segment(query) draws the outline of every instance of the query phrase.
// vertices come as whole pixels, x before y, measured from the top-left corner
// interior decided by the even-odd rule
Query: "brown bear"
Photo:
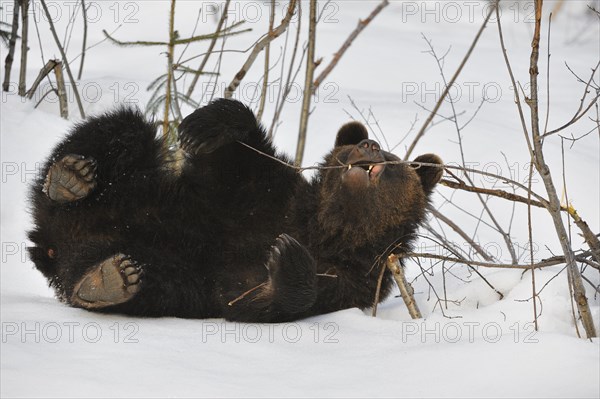
[[[223,317],[230,320],[257,322],[282,322],[352,307],[368,308],[374,300],[381,259],[393,252],[408,251],[423,218],[430,193],[442,174],[440,166],[413,167],[401,162],[398,157],[381,149],[378,143],[369,139],[365,126],[355,122],[344,125],[338,132],[333,150],[326,156],[317,175],[308,182],[284,155],[278,154],[250,109],[237,101],[220,99],[190,114],[179,126],[179,147],[185,159],[173,168],[174,158],[162,139],[156,138],[156,128],[136,110],[124,108],[90,119],[76,126],[54,150],[30,193],[35,228],[29,233],[31,258],[61,299],[69,305],[99,311],[144,316],[171,316],[193,318]],[[381,288],[381,300],[391,291],[391,277],[386,271]],[[414,161],[442,165],[438,156],[427,153]]]

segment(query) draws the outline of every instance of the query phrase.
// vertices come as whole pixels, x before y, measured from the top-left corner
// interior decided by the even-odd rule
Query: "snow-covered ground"
[[[40,163],[78,117],[75,102],[70,103],[71,121],[62,120],[51,95],[35,110],[40,94],[31,101],[21,100],[14,86],[0,101],[2,174],[1,197],[1,397],[375,396],[432,397],[600,397],[600,340],[577,339],[566,276],[559,266],[536,271],[537,288],[542,287],[538,333],[532,326],[531,274],[513,270],[479,268],[481,273],[505,296],[502,300],[476,275],[457,265],[443,275],[438,264],[427,277],[439,295],[450,300],[442,313],[436,297],[415,263],[406,264],[424,320],[412,320],[400,298],[391,297],[379,307],[376,319],[369,312],[351,309],[296,322],[273,325],[229,323],[222,320],[145,319],[95,314],[59,304],[26,255],[26,231],[30,225],[25,195]],[[417,130],[428,114],[414,102],[431,109],[442,89],[441,76],[421,34],[431,40],[438,54],[445,54],[446,78],[454,73],[484,17],[487,2],[393,1],[357,39],[317,95],[310,120],[305,165],[315,164],[332,145],[336,129],[351,117],[361,119],[349,96],[366,116],[371,108],[390,148],[401,141],[418,114]],[[496,24],[493,18],[459,79],[454,98],[461,125],[469,120],[485,95],[488,99],[472,122],[461,132],[467,166],[527,181],[528,155],[513,98],[513,92],[499,47]],[[552,19],[549,128],[555,128],[572,119],[584,88],[564,65],[586,80],[600,56],[598,19],[586,14],[586,1],[568,0]],[[123,102],[136,102],[143,108],[150,96],[145,87],[165,70],[164,48],[119,48],[104,41],[87,52],[81,88],[87,114],[96,114]],[[88,44],[103,40],[102,28],[122,40],[165,40],[167,28],[168,1],[140,1],[132,2],[90,2]],[[600,231],[600,145],[597,131],[574,143],[565,142],[564,161],[568,198],[595,233]],[[503,240],[495,230],[462,211],[482,212],[475,196],[440,187],[433,203],[501,261],[511,261]],[[321,2],[323,15],[318,29],[317,56],[326,64],[349,33],[378,3],[373,1]],[[533,3],[506,1],[503,10],[503,29],[515,75],[527,91]],[[268,26],[267,2],[232,2],[230,20],[246,19],[253,32],[228,39],[226,49],[246,49]],[[511,231],[521,262],[528,262],[526,207],[517,206],[512,216],[512,204],[491,198],[488,202],[504,229]],[[177,2],[176,26],[181,38],[191,34],[200,9],[197,34],[215,30],[214,6],[222,2]],[[454,124],[444,121],[428,132],[414,153],[437,152],[447,163],[461,163]],[[293,100],[287,104],[274,141],[291,155],[295,148],[303,75],[301,71]],[[536,261],[561,252],[548,214],[533,211],[533,237]],[[559,190],[563,195],[561,141],[556,135],[545,142],[545,151]],[[60,58],[37,0],[30,15],[38,21],[45,59]],[[42,65],[35,25],[31,25],[27,82],[32,83]],[[250,104],[262,70],[261,55],[235,96]],[[224,87],[244,61],[246,54],[224,53],[219,84]],[[48,2],[61,39],[75,2]],[[544,21],[540,72],[542,123],[546,114],[547,17]],[[600,300],[590,284],[585,285],[597,328],[600,332]],[[595,122],[586,117],[563,134],[578,137],[592,130]],[[81,22],[77,22],[67,51],[73,59],[79,53]],[[13,1],[1,1],[0,21],[11,22]],[[268,99],[264,122],[270,124],[277,88]],[[600,283],[598,271],[589,268],[584,275],[596,286]],[[280,58],[284,35],[272,46],[273,60]],[[474,177],[476,183],[507,190],[508,186]],[[442,251],[424,239],[418,245],[426,252]],[[575,227],[572,234],[574,248],[585,246]],[[394,151],[402,156],[416,130]],[[205,43],[191,45],[186,54],[197,54]],[[278,5],[277,22],[284,14],[285,4]],[[303,1],[303,24],[307,18],[309,5]],[[441,109],[442,115],[451,115],[449,102]],[[19,65],[15,62],[12,81],[17,81]],[[538,178],[533,189],[545,193]],[[548,12],[558,3],[546,1]],[[462,248],[464,239],[452,238]],[[456,207],[443,200],[451,196]],[[288,40],[293,40],[295,21]]]

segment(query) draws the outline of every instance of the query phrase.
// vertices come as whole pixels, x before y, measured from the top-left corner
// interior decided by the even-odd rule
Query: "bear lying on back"
[[[45,166],[43,177],[32,186],[31,196],[35,228],[28,234],[34,246],[30,248],[31,258],[55,290],[61,300],[72,306],[99,311],[144,316],[170,316],[194,318],[222,317],[238,321],[271,322],[287,321],[352,307],[367,308],[373,304],[382,255],[407,251],[424,216],[428,197],[442,174],[441,168],[424,166],[415,169],[405,164],[384,164],[400,158],[382,150],[361,124],[353,122],[343,126],[338,133],[333,150],[324,158],[323,167],[309,183],[295,170],[255,151],[250,147],[289,163],[287,157],[279,155],[249,109],[236,101],[220,99],[190,114],[179,126],[179,141],[185,158],[182,167],[172,167],[174,157],[155,135],[155,127],[136,110],[122,109],[88,120],[78,126],[55,148]],[[391,288],[391,276],[385,271],[380,298],[385,298]],[[414,161],[441,164],[439,157],[427,153]]]

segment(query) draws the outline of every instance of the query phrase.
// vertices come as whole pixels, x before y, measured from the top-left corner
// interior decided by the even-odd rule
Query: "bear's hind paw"
[[[74,291],[71,297],[72,304],[76,306],[89,309],[100,308],[126,302],[135,296],[140,290],[142,268],[128,256],[121,254],[117,254],[97,265],[84,275],[80,281],[76,284]]]
[[[316,298],[316,263],[306,248],[292,237],[286,234],[282,234],[275,240],[275,244],[271,248],[270,255],[266,266],[269,270],[271,289],[274,296],[273,300],[281,310],[292,313],[301,312],[312,306]]]
[[[75,201],[84,198],[92,192],[96,186],[95,176],[97,167],[96,161],[91,158],[86,158],[80,155],[69,154],[51,166],[48,172],[43,188],[43,192],[51,199],[60,203],[66,203]]]

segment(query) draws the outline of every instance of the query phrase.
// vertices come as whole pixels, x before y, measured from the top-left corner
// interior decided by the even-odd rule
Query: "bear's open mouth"
[[[372,163],[368,161],[359,161],[348,165],[348,170],[352,169],[353,168],[360,168],[366,172],[370,175],[378,176],[383,170],[385,166],[385,165],[378,163]]]
[[[365,160],[361,160],[353,163],[348,164],[348,170],[355,168],[359,168],[363,170],[372,178],[378,177],[385,168],[385,164],[377,162],[373,162]]]
[[[365,160],[361,160],[356,162],[348,164],[347,168],[346,173],[353,169],[362,169],[368,175],[370,180],[373,181],[377,179],[381,174],[385,168],[385,165],[380,163],[374,163],[371,161]]]

